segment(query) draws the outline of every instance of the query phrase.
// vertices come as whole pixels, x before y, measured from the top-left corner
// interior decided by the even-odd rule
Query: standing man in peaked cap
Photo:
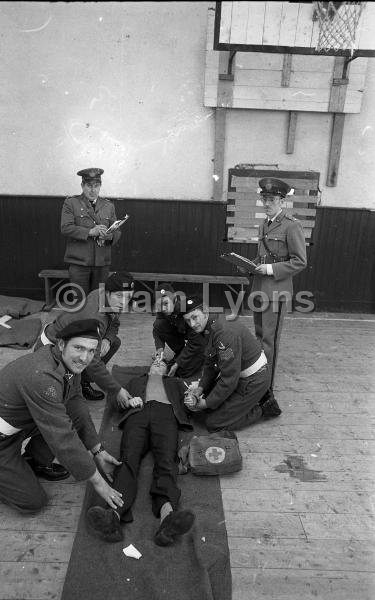
[[[88,319],[69,324],[59,332],[56,346],[47,345],[33,353],[25,355],[6,365],[0,372],[0,500],[25,513],[32,513],[41,509],[47,502],[48,498],[37,477],[52,480],[64,479],[71,474],[76,480],[89,480],[98,494],[113,508],[121,507],[123,503],[120,493],[109,485],[99,471],[103,472],[112,481],[111,470],[121,464],[103,448],[81,393],[80,374],[88,365],[92,359],[100,339],[98,320]],[[24,452],[21,456],[22,441],[30,437]],[[139,406],[139,399],[130,399],[129,406]],[[59,459],[60,465],[53,463],[54,455]]]
[[[259,181],[260,192],[266,215],[265,221],[260,225],[257,261],[258,265],[254,274],[251,291],[256,309],[254,313],[254,321],[256,337],[261,341],[271,372],[271,380],[270,389],[267,393],[267,398],[273,398],[273,384],[277,359],[280,337],[288,300],[291,301],[293,290],[292,278],[307,266],[305,237],[302,226],[296,218],[287,214],[283,208],[283,199],[291,190],[290,186],[284,181],[273,178],[264,178]],[[259,293],[258,300],[253,296]]]
[[[107,199],[99,196],[101,185],[101,176],[104,171],[98,168],[90,168],[79,171],[77,175],[82,177],[82,195],[69,197],[64,202],[61,215],[61,232],[67,239],[67,243],[64,261],[69,264],[69,275],[71,283],[78,284],[86,295],[92,290],[98,288],[99,284],[108,278],[111,259],[111,247],[118,242],[121,234],[118,229],[111,234],[106,234],[107,229],[116,219],[115,209],[113,203]]]

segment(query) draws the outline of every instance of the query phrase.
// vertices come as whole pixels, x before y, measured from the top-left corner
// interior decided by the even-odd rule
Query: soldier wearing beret
[[[37,512],[48,502],[47,496],[37,477],[53,480],[63,479],[71,475],[77,480],[89,480],[97,492],[113,509],[123,505],[121,494],[110,486],[98,470],[103,471],[111,482],[113,467],[121,464],[103,448],[81,393],[80,374],[88,365],[92,359],[100,339],[97,321],[89,319],[70,324],[59,332],[57,346],[46,345],[33,353],[25,355],[6,365],[0,372],[0,500],[25,513]],[[22,444],[26,438],[31,438],[25,449],[25,453],[21,455]],[[55,455],[61,465],[52,462]]]
[[[92,290],[98,288],[100,282],[104,282],[108,278],[111,259],[111,247],[119,241],[121,233],[117,230],[111,234],[106,234],[108,227],[113,224],[116,219],[115,209],[113,203],[107,199],[99,196],[101,185],[101,176],[104,171],[98,168],[90,168],[79,171],[77,175],[82,177],[82,194],[78,196],[68,197],[64,202],[61,215],[61,232],[67,239],[67,243],[64,261],[69,264],[69,277],[71,282],[80,286],[86,295]]]
[[[207,338],[203,374],[197,385],[192,384],[185,402],[186,406],[193,411],[206,411],[206,426],[209,431],[217,431],[222,429],[237,430],[252,424],[260,419],[276,416],[281,413],[275,399],[264,400],[265,393],[269,387],[270,375],[266,357],[260,343],[241,321],[227,321],[224,315],[211,314],[199,296],[187,297],[184,319],[195,332]]]
[[[130,397],[128,393],[113,377],[105,366],[118,350],[121,344],[118,334],[120,324],[119,313],[127,310],[134,292],[134,282],[132,274],[125,271],[119,271],[111,274],[105,282],[104,289],[95,289],[88,296],[82,309],[76,312],[64,311],[51,323],[45,327],[35,347],[37,350],[41,345],[56,344],[59,333],[69,324],[83,319],[92,318],[98,320],[101,337],[101,342],[96,349],[93,359],[81,375],[82,393],[87,400],[95,401],[104,399],[104,393],[95,389],[90,385],[92,381],[107,393],[115,396],[120,407],[125,407]]]
[[[271,370],[271,378],[270,389],[267,393],[267,397],[273,397],[273,384],[279,344],[283,321],[287,307],[287,301],[292,298],[293,290],[292,278],[307,266],[305,237],[302,226],[296,218],[287,214],[283,208],[283,199],[291,190],[290,186],[282,180],[271,178],[264,178],[259,181],[260,193],[267,219],[259,227],[259,236],[258,253],[256,261],[258,264],[253,277],[251,290],[255,307],[254,316],[255,332],[257,337],[261,342]]]
[[[162,283],[157,288],[158,297],[156,302],[158,310],[153,326],[153,335],[157,356],[162,358],[166,343],[175,354],[169,367],[168,375],[186,378],[193,376],[201,369],[204,361],[204,350],[206,341],[204,337],[195,333],[192,329],[188,327],[180,311],[180,304],[179,299],[175,295],[173,287],[167,283]]]

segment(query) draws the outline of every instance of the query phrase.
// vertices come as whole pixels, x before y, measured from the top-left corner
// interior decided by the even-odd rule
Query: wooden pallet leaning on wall
[[[254,243],[258,242],[258,227],[264,221],[265,215],[260,195],[257,191],[259,186],[258,182],[263,177],[275,177],[288,183],[295,193],[286,197],[284,205],[288,213],[299,219],[303,227],[307,244],[311,244],[315,223],[316,207],[319,202],[319,172],[283,171],[266,169],[242,168],[229,169],[227,203],[227,217],[226,222],[227,240],[231,242]]]

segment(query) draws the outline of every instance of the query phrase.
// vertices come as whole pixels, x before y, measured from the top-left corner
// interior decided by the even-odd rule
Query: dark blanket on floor
[[[124,525],[124,541],[110,545],[90,535],[86,530],[85,515],[88,508],[97,503],[98,498],[88,483],[87,490],[62,594],[62,600],[80,600],[87,598],[94,600],[231,600],[231,576],[229,555],[220,486],[218,477],[197,477],[189,473],[179,476],[178,484],[182,491],[180,507],[195,511],[196,521],[192,529],[172,547],[160,547],[154,544],[153,536],[160,522],[152,514],[149,492],[152,470],[152,458],[149,453],[143,461],[139,476],[138,494],[133,509],[134,522]],[[101,438],[109,451],[117,457],[121,433],[115,424],[118,414],[113,402],[108,401],[101,429]],[[113,373],[117,380],[125,387],[131,377],[147,372],[147,367],[115,367]],[[125,556],[121,550],[132,543],[143,555],[139,560]],[[186,443],[193,433],[181,432],[180,443]]]
[[[45,302],[24,298],[0,295],[0,316],[8,315],[14,318],[20,318],[43,311],[45,304]]]
[[[41,331],[42,325],[39,318],[25,318],[21,319],[10,319],[4,324],[10,326],[10,329],[0,324],[0,347],[4,346],[19,349],[27,349],[33,346]]]

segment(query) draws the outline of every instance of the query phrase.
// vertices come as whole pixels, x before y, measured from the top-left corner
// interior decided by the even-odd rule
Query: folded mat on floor
[[[0,295],[0,316],[8,315],[14,318],[19,318],[33,314],[43,311],[45,306],[45,302],[24,298]]]
[[[0,346],[4,346],[19,349],[27,349],[33,346],[41,331],[42,325],[39,318],[23,318],[21,319],[13,319],[7,320],[2,326],[0,323]]]
[[[88,483],[87,490],[62,594],[62,600],[81,600],[86,597],[95,600],[113,599],[121,600],[231,600],[231,574],[227,539],[219,477],[197,477],[189,473],[179,476],[178,484],[182,492],[180,508],[193,510],[197,518],[192,529],[172,546],[163,548],[154,544],[153,537],[160,521],[152,515],[149,489],[151,482],[153,461],[150,452],[143,460],[139,474],[137,499],[132,509],[134,521],[124,525],[124,541],[112,544],[105,543],[89,534],[86,527],[85,515],[88,508],[97,503],[98,497]],[[101,437],[108,451],[118,457],[121,432],[115,424],[118,414],[113,402],[107,402],[101,429]],[[130,378],[147,372],[148,367],[113,367],[113,375],[125,388]],[[139,560],[125,556],[122,549],[131,544],[143,555]],[[180,443],[185,443],[191,436],[192,432],[181,432]]]

